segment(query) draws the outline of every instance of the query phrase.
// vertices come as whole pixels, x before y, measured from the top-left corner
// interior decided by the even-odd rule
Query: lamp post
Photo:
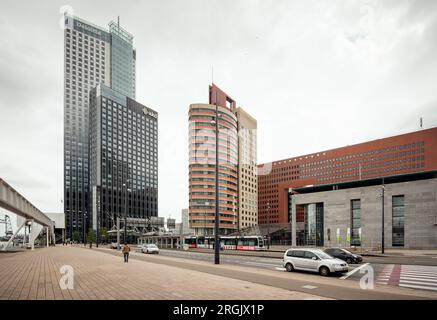
[[[382,190],[381,194],[382,202],[382,220],[381,237],[382,235],[381,242],[381,253],[384,254],[385,248],[385,240],[384,223],[384,195],[385,191],[384,180],[383,181]]]
[[[267,250],[269,250],[270,244],[270,204],[271,203],[267,202],[267,217],[268,221],[267,238]]]
[[[125,197],[125,202],[124,219],[124,243],[127,243],[127,192],[129,191],[128,187],[129,179],[128,180],[127,178],[126,183],[123,184],[123,187],[125,187],[125,191],[124,193]]]
[[[206,240],[207,232],[206,221],[207,213],[205,210],[204,215],[204,230],[203,234],[204,232],[205,242]],[[205,202],[205,206],[209,206],[210,204],[209,202]]]
[[[219,159],[218,155],[219,151],[219,134],[218,117],[219,119],[218,112],[218,107],[217,100],[216,98],[215,109],[215,118],[211,122],[212,125],[215,125],[215,139],[216,137],[215,150],[216,159],[215,164],[215,212],[214,235],[214,248],[215,252],[214,257],[214,264],[220,264],[220,250],[219,227],[219,192],[218,190],[219,186],[218,177],[219,163],[218,165]]]

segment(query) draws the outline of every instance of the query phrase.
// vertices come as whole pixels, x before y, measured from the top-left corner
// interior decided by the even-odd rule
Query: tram
[[[258,251],[265,250],[264,239],[260,236],[220,236],[220,245],[221,249],[226,250],[235,250]],[[185,237],[184,242],[189,248],[199,248],[214,249],[214,237],[194,236]]]

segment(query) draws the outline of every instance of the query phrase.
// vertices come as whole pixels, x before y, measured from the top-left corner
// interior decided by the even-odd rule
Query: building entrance
[[[300,246],[324,246],[324,218],[323,203],[312,203],[310,204],[304,204],[296,206],[296,244]]]

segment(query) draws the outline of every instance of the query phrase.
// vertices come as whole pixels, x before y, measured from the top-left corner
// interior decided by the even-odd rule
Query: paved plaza
[[[257,299],[317,299],[322,298],[315,295],[283,289],[215,275],[197,271],[132,259],[128,263],[124,263],[121,257],[103,252],[82,247],[61,246],[38,249],[32,251],[0,254],[0,299],[53,299],[57,300],[68,299],[214,299],[222,300]],[[74,288],[62,290],[59,282],[62,276],[60,269],[65,265],[71,266],[74,271]]]

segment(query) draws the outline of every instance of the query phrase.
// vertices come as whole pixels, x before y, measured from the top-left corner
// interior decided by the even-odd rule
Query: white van
[[[285,253],[283,259],[283,265],[285,269],[289,272],[296,270],[299,270],[317,272],[322,276],[326,276],[332,273],[343,273],[348,271],[348,265],[342,260],[333,257],[329,255],[323,251],[319,249],[288,249]]]

